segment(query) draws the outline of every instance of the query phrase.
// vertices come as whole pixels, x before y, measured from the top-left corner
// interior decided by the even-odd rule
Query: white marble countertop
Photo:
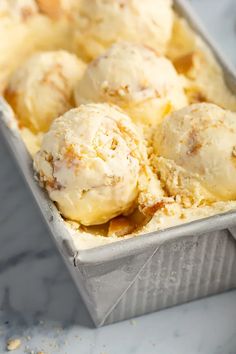
[[[1,137],[0,139],[0,264],[0,353],[4,353],[7,338],[14,336],[22,339],[22,346],[13,353],[36,353],[41,351],[48,354],[153,354],[236,354],[236,291],[170,309],[129,321],[98,329],[92,328],[92,324],[87,312],[57,252],[51,242],[46,228],[41,221],[39,214],[30,194],[10,157]],[[193,4],[212,34],[231,61],[236,67],[236,0],[191,0]]]

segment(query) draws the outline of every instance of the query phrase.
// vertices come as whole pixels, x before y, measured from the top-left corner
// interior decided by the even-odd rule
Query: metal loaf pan
[[[80,251],[76,250],[71,237],[57,210],[46,194],[38,185],[33,176],[32,162],[21,139],[11,110],[4,100],[0,98],[0,127],[24,177],[28,186],[31,190],[49,228],[52,237],[62,256],[87,307],[96,326],[107,324],[137,316],[213,294],[236,288],[236,212],[234,211],[200,220],[162,231],[152,233],[92,249]],[[205,41],[213,51],[224,71],[227,84],[236,95],[236,76],[200,25],[188,3],[183,0],[175,0],[175,10],[186,18],[195,30]]]

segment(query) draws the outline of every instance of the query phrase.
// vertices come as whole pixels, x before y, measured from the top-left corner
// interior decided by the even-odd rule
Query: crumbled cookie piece
[[[232,150],[232,156],[235,157],[236,157],[236,146],[234,146]]]
[[[21,340],[18,338],[14,338],[16,339],[9,339],[7,342],[7,346],[6,346],[8,351],[13,351],[17,349],[21,346]]]
[[[120,237],[131,233],[134,231],[135,227],[128,218],[123,216],[119,216],[111,220],[109,224],[108,236],[114,236]]]

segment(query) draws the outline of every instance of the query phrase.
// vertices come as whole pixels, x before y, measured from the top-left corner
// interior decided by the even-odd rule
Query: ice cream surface
[[[44,52],[35,54],[22,65],[18,69],[13,75],[5,92],[5,97],[12,106],[21,125],[30,129],[35,132],[47,131],[53,119],[57,117],[73,107],[74,103],[73,96],[73,90],[75,85],[82,75],[86,65],[74,55],[64,51],[54,51],[52,52]]]
[[[21,137],[25,144],[28,151],[32,157],[39,151],[41,146],[43,135],[43,133],[40,133],[34,134],[30,129],[26,128],[21,128],[20,131]]]
[[[145,148],[141,137],[129,117],[116,107],[105,104],[87,104],[71,110],[54,121],[48,133],[44,136],[40,152],[35,155],[34,164],[40,180],[48,191],[51,199],[56,202],[63,216],[85,225],[101,224],[120,214],[128,213],[135,208],[140,191],[145,192],[143,185],[143,169],[146,169],[147,160]]]
[[[79,14],[77,13],[79,9],[81,0],[49,0],[51,1],[45,0],[36,0],[38,7],[41,12],[55,20],[65,17],[70,21],[74,21],[76,16]]]
[[[91,102],[109,102],[117,105],[124,109],[136,123],[153,124],[159,123],[165,115],[172,111],[183,107],[187,105],[187,100],[184,92],[181,78],[178,75],[173,65],[167,58],[158,55],[152,50],[141,45],[133,44],[125,42],[116,43],[102,55],[89,64],[82,78],[76,87],[75,92],[75,100],[78,105]]]
[[[202,39],[195,33],[186,20],[175,14],[174,18],[173,33],[167,49],[167,55],[174,64],[179,74],[185,75],[186,81],[185,89],[190,103],[207,102],[214,103],[225,109],[236,111],[236,97],[231,91],[226,82],[222,68],[217,61],[212,52]]]
[[[80,16],[78,17],[77,32],[75,39],[75,44],[81,53],[88,59],[93,59],[99,55],[112,44],[121,40],[125,40],[137,43],[141,43],[151,47],[163,54],[165,51],[172,32],[173,15],[172,6],[172,0],[132,0],[128,1],[120,0],[81,0],[80,11]]]
[[[154,148],[156,155],[161,157],[156,159],[156,167],[161,179],[166,186],[171,195],[178,195],[188,197],[198,204],[209,201],[219,200],[226,201],[236,199],[236,186],[235,182],[236,174],[236,114],[221,108],[213,104],[203,103],[199,103],[187,107],[173,113],[165,119],[156,132],[154,140]]]
[[[18,20],[26,20],[28,16],[30,16],[37,13],[38,9],[35,0],[1,0],[0,5],[0,13],[2,18],[5,17],[11,16],[17,19]]]
[[[158,210],[148,223],[138,230],[125,236],[121,237],[114,235],[107,237],[101,235],[96,235],[89,231],[84,231],[77,228],[72,225],[67,223],[67,228],[71,236],[71,240],[74,245],[75,249],[83,250],[110,244],[122,240],[126,240],[133,237],[154,232],[163,231],[166,229],[178,226],[202,219],[208,218],[217,214],[222,214],[236,209],[236,201],[229,202],[216,202],[210,205],[200,206],[202,207],[193,206],[186,208],[178,203],[167,204],[164,208]],[[162,237],[162,232],[157,236]]]
[[[74,12],[72,3],[76,3],[76,0],[47,1],[41,0],[0,0],[0,52],[2,53],[0,57],[0,93],[2,93],[7,84],[9,78],[16,68],[24,62],[29,56],[38,51],[64,49],[71,49],[72,26],[73,22],[68,16],[63,15],[58,18],[54,18],[44,11],[43,3],[47,7],[62,7],[61,12]],[[40,1],[41,7],[39,6]]]
[[[34,0],[17,0],[13,1],[5,0],[0,0],[0,50],[1,54],[0,59],[0,93],[5,85],[9,75],[16,66],[16,57],[20,60],[19,56],[20,50],[20,46],[28,40],[28,29],[27,24],[37,13],[37,7]],[[21,49],[22,56],[24,56],[27,51],[26,47]],[[27,46],[31,46],[29,43]]]
[[[236,201],[232,201],[226,202],[219,201],[211,204],[211,205],[196,206],[192,206],[188,208],[183,207],[180,203],[167,204],[164,208],[157,211],[153,217],[140,231],[133,236],[138,235],[158,231],[162,231],[165,229],[178,226],[198,220],[208,218],[214,215],[219,214],[223,214],[236,209]],[[81,237],[79,234],[77,242],[80,242]],[[96,240],[93,241],[96,242]]]
[[[222,69],[209,48],[184,19],[172,10],[172,0],[52,0],[0,0],[0,52],[5,54],[0,56],[0,92],[4,92],[18,119],[18,125],[13,115],[14,129],[19,129],[21,137],[34,160],[34,167],[40,183],[47,190],[51,200],[55,202],[77,249],[87,249],[146,233],[153,232],[236,209],[236,114],[226,110],[236,111],[236,98],[227,85]],[[91,61],[87,67],[78,57]],[[187,106],[197,102],[212,102]]]

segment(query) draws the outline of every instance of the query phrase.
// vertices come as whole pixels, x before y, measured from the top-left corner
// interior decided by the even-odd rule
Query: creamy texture
[[[80,250],[93,248],[101,246],[140,235],[165,230],[169,228],[206,218],[218,214],[226,213],[231,210],[236,210],[236,201],[231,202],[217,202],[207,206],[185,208],[180,205],[182,204],[176,203],[167,204],[162,209],[158,210],[150,221],[144,226],[136,232],[130,234],[124,237],[118,237],[114,235],[107,237],[92,234],[91,232],[82,231],[68,223],[67,227],[71,235],[71,238],[75,248]]]
[[[25,144],[28,151],[32,157],[39,151],[42,143],[43,133],[34,134],[27,128],[21,128],[20,131],[21,137]]]
[[[82,61],[68,53],[54,57],[52,53],[37,54],[32,62],[28,61],[15,74],[7,90],[7,96],[17,114],[21,136],[31,155],[35,157],[35,166],[40,182],[44,186],[62,214],[75,246],[79,249],[85,249],[160,230],[225,212],[236,208],[234,185],[235,176],[236,142],[235,114],[207,104],[189,107],[175,113],[162,122],[164,116],[191,103],[207,101],[236,112],[236,99],[225,83],[222,70],[210,50],[193,31],[185,20],[173,14],[170,0],[117,0],[0,0],[0,51],[5,54],[0,56],[0,92],[4,90],[13,71],[25,61],[35,51],[64,49],[75,52],[87,60],[97,58],[88,67],[80,81],[84,68]],[[46,131],[54,118],[71,108],[75,104],[71,93],[78,80],[75,96],[78,105],[91,102],[108,102],[120,106],[126,113],[122,113],[119,109],[105,104],[90,104],[68,112],[54,122],[44,139],[42,131]],[[141,127],[148,142],[148,150],[140,131]],[[14,118],[8,127],[17,128]],[[157,133],[152,141],[154,129]],[[154,140],[154,153],[151,144]],[[160,129],[155,126],[161,123]],[[126,115],[131,117],[134,123]]]
[[[74,103],[73,98],[73,90],[75,85],[82,75],[86,65],[74,55],[64,51],[56,51],[54,52],[44,52],[35,54],[22,65],[18,69],[13,75],[5,92],[5,97],[13,108],[19,121],[21,126],[28,128],[35,132],[47,131],[53,119],[57,117],[73,107]]]
[[[200,206],[193,206],[188,208],[184,208],[180,203],[167,204],[163,209],[157,211],[149,223],[142,228],[136,235],[158,231],[177,226],[183,224],[191,222],[197,220],[206,218],[214,215],[219,214],[225,213],[231,210],[236,210],[236,201],[231,201],[227,202],[216,202],[210,205]]]
[[[197,206],[208,203],[211,203],[217,200],[216,196],[208,191],[203,185],[199,178],[198,174],[191,172],[175,163],[175,161],[170,159],[164,158],[153,154],[152,158],[152,162],[154,170],[159,177],[162,185],[168,195],[173,196],[177,199],[180,204],[187,208],[191,207],[193,205]]]
[[[187,21],[175,15],[175,18],[172,37],[167,51],[167,55],[173,62],[177,70],[180,74],[184,75],[186,79],[185,88],[190,103],[205,102],[211,102],[216,104],[223,108],[236,111],[236,97],[230,90],[225,81],[223,71],[214,56],[212,52],[199,36],[195,34],[187,22]]]
[[[56,202],[64,217],[77,221],[85,225],[101,224],[122,213],[129,213],[136,206],[138,197],[140,192],[142,201],[146,199],[142,195],[149,195],[151,183],[147,188],[145,184],[150,182],[146,152],[142,139],[129,117],[117,108],[104,104],[92,104],[81,106],[68,112],[54,121],[48,133],[44,136],[40,152],[35,156],[34,165],[40,180],[48,191],[51,199]],[[158,193],[158,183],[156,183],[155,194]]]
[[[80,11],[80,16],[78,17],[77,30],[75,38],[75,46],[79,52],[84,54],[87,59],[93,59],[99,55],[112,44],[121,40],[125,40],[144,44],[153,48],[160,53],[165,53],[167,45],[172,33],[173,13],[171,6],[172,0],[132,0],[128,1],[120,0],[81,0]]]
[[[1,18],[11,16],[16,19],[22,21],[20,20],[25,20],[30,16],[37,13],[38,9],[35,0],[1,0],[0,5],[0,14]]]
[[[106,245],[123,240],[128,239],[134,236],[133,234],[121,237],[113,236],[108,236],[110,237],[99,235],[95,235],[88,231],[89,232],[83,231],[81,231],[77,228],[71,227],[71,225],[67,223],[66,222],[67,229],[69,232],[71,236],[72,243],[74,244],[75,249],[83,250],[101,246]]]
[[[154,140],[154,150],[157,155],[167,159],[172,160],[168,168],[166,164],[157,164],[157,168],[163,182],[167,181],[167,187],[171,195],[178,195],[178,188],[180,188],[180,194],[193,192],[193,200],[205,201],[214,200],[232,200],[236,199],[236,186],[235,182],[236,176],[236,114],[222,109],[217,106],[212,104],[203,103],[192,105],[176,112],[166,118],[157,131]],[[199,193],[196,193],[195,189],[199,189]],[[164,172],[160,166],[164,166]],[[197,194],[201,194],[199,199]]]
[[[183,107],[187,105],[187,99],[184,93],[182,82],[173,65],[169,60],[162,56],[157,55],[154,51],[140,45],[137,45],[126,42],[121,42],[114,45],[102,55],[89,64],[82,78],[76,87],[75,93],[75,97],[77,104],[92,102],[110,102],[118,105],[125,110],[136,123],[155,124],[159,123],[165,115],[172,111]]]
[[[57,20],[63,17],[65,17],[70,21],[74,21],[77,16],[78,16],[78,12],[80,5],[81,0],[36,0],[38,6],[40,11],[51,18],[55,20]]]
[[[17,0],[13,1],[5,0],[0,0],[0,50],[1,54],[0,59],[0,90],[2,90],[7,81],[8,77],[11,72],[16,66],[22,55],[24,57],[28,50],[31,46],[31,44],[26,42],[29,40],[28,35],[28,23],[36,16],[37,12],[37,7],[34,0]],[[22,43],[27,43],[25,47],[22,48]]]
[[[4,90],[11,74],[29,56],[36,51],[45,50],[53,50],[61,48],[66,49],[71,49],[72,25],[72,21],[65,17],[56,20],[46,15],[40,10],[36,1],[32,0],[0,0],[0,52],[2,53],[0,57],[0,94]],[[53,4],[49,0],[48,3]]]

